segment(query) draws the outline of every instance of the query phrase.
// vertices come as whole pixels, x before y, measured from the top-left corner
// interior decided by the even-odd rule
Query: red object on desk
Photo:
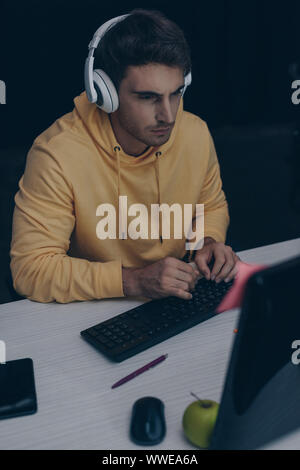
[[[242,303],[243,298],[246,285],[249,277],[256,272],[267,268],[267,265],[253,264],[249,264],[241,261],[237,261],[237,267],[238,271],[233,284],[219,305],[216,310],[217,313],[221,313],[224,311],[240,307]]]

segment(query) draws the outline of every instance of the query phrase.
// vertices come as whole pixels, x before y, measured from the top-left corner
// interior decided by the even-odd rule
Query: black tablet
[[[37,402],[35,386],[33,362],[31,358],[25,358],[1,363],[0,366],[0,419],[8,418],[26,415],[35,413],[37,410]]]

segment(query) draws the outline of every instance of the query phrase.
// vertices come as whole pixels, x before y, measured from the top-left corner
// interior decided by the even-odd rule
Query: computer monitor
[[[271,266],[252,275],[247,282],[242,306],[223,389],[218,416],[211,441],[210,449],[255,449],[295,429],[300,427],[300,366],[297,359],[297,339],[300,360],[300,256],[281,263]]]

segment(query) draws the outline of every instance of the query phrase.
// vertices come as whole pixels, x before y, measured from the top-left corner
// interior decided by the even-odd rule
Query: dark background
[[[263,0],[218,0],[176,3],[172,1],[104,2],[98,0],[68,1],[63,0],[14,2],[2,0],[0,38],[0,79],[6,82],[6,105],[0,105],[0,209],[1,221],[0,244],[0,304],[18,298],[12,288],[9,267],[9,254],[14,196],[18,188],[18,181],[24,170],[26,155],[35,137],[52,124],[54,120],[73,109],[73,98],[84,90],[83,70],[89,42],[97,28],[108,19],[128,12],[136,7],[160,10],[182,27],[191,48],[193,68],[192,72],[193,80],[185,95],[185,109],[198,115],[207,122],[213,136],[221,167],[223,185],[229,204],[231,220],[227,241],[236,251],[300,237],[300,105],[294,105],[291,100],[293,80],[300,79],[300,0],[274,2]]]

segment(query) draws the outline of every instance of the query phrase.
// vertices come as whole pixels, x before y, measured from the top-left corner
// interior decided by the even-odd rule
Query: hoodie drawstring
[[[120,186],[121,182],[120,171],[120,158],[119,151],[120,153],[120,148],[119,146],[115,146],[114,149],[117,155],[117,161],[118,177],[118,181],[117,188],[118,192],[117,196],[118,204],[118,210],[120,225],[119,231],[121,232],[121,239],[125,239],[125,233],[123,229],[123,225],[122,208],[120,208]]]
[[[158,189],[158,203],[160,209],[161,198],[160,191],[160,184],[159,165],[159,157],[161,156],[161,152],[159,151],[155,153],[156,157],[155,166],[157,185]],[[159,213],[160,220],[159,218],[159,234],[160,242],[163,243],[163,240],[161,232],[161,210]]]
[[[114,147],[114,151],[116,152],[117,158],[117,162],[118,180],[117,189],[118,195],[117,193],[118,203],[118,209],[120,225],[119,231],[121,232],[121,239],[125,239],[125,233],[123,227],[123,223],[122,208],[120,208],[120,196],[121,188],[120,190],[121,182],[120,157],[119,152],[120,154],[120,148],[118,145]],[[161,203],[160,186],[159,163],[159,158],[157,157],[161,156],[161,152],[159,151],[154,155],[156,155],[155,166],[156,177],[158,192],[158,202],[159,208]],[[159,221],[159,234],[160,242],[163,243],[163,240],[161,232],[161,221]],[[161,212],[159,212],[159,216],[161,217]]]

